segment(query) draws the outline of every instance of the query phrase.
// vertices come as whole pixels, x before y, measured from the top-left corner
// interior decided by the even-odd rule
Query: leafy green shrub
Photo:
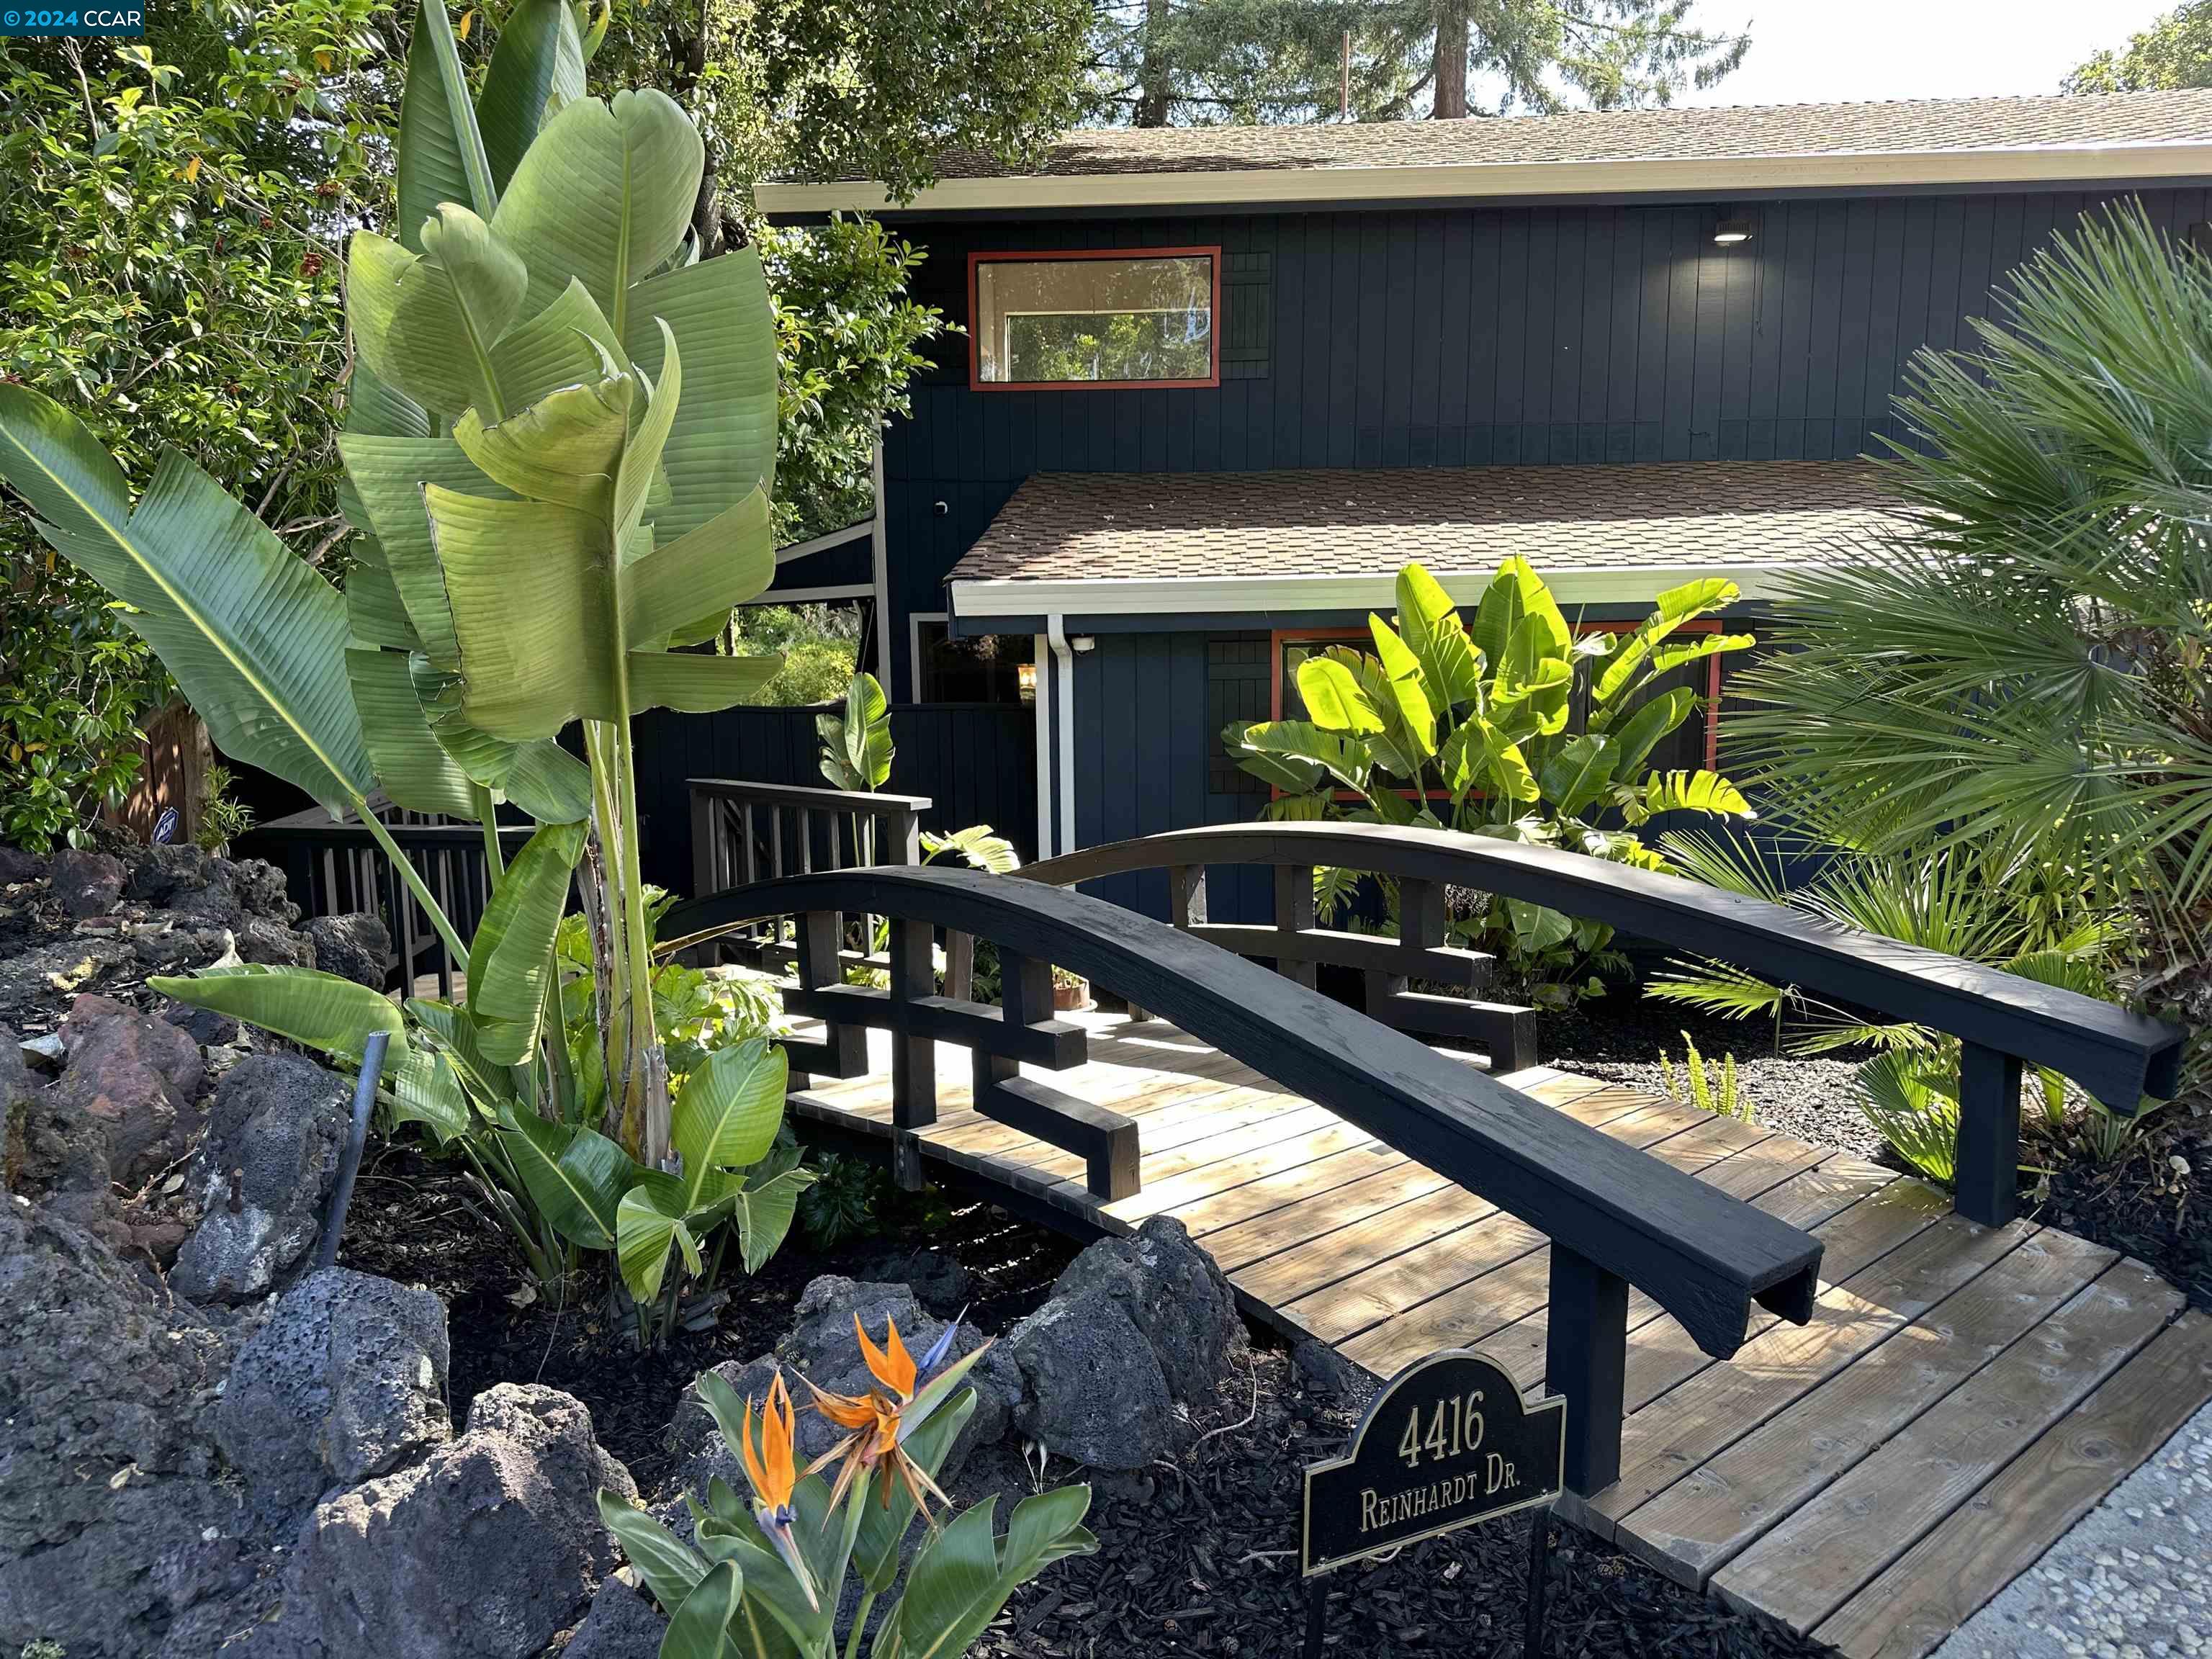
[[[1817,875],[1786,889],[1777,856],[1741,840],[1680,835],[1662,842],[1680,870],[1708,884],[1789,907],[1818,923],[1867,932],[1994,967],[2088,996],[2111,999],[2111,984],[2130,937],[2126,919],[2095,912],[2057,869],[1995,864],[1966,848],[1904,855],[1838,854]],[[1918,1024],[1869,1023],[1856,1012],[1715,961],[1678,959],[1644,987],[1644,994],[1728,1017],[1765,1019],[1790,1051],[1807,1055],[1872,1047],[1880,1052],[1859,1067],[1860,1105],[1892,1148],[1931,1179],[1951,1182],[1958,1115],[1960,1042]],[[2055,1071],[2031,1067],[2027,1079],[2041,1105],[2039,1126],[2047,1134],[2065,1134],[2075,1122],[2068,1108],[2075,1092]],[[2118,1145],[2102,1104],[2081,1095],[2081,1134],[2092,1148]]]
[[[204,775],[204,798],[201,804],[201,818],[194,836],[197,845],[212,853],[222,853],[231,841],[252,829],[255,821],[252,811],[228,793],[234,779],[228,767],[211,763]]]
[[[1722,818],[1753,816],[1737,787],[1711,770],[1650,771],[1648,757],[1699,705],[1695,691],[1654,689],[1665,674],[1753,642],[1749,635],[1680,631],[1739,596],[1734,584],[1713,578],[1663,592],[1650,616],[1629,634],[1576,636],[1543,580],[1524,561],[1510,559],[1486,588],[1470,627],[1421,565],[1409,563],[1398,575],[1396,625],[1370,615],[1376,655],[1340,646],[1306,657],[1296,674],[1307,718],[1229,726],[1222,741],[1243,769],[1283,792],[1267,809],[1270,817],[1311,819],[1329,816],[1460,831],[1572,849],[1650,870],[1667,864],[1635,831],[1657,814],[1686,811]],[[1588,970],[1613,964],[1611,928],[1517,899],[1486,896],[1471,931],[1480,944],[1501,954],[1540,1002],[1559,1002],[1602,988]],[[1360,805],[1340,807],[1337,792],[1352,791]]]
[[[336,387],[346,355],[338,295],[343,226],[380,212],[387,186],[370,161],[368,140],[385,112],[380,87],[387,0],[272,0],[268,5],[157,8],[142,40],[11,39],[0,57],[0,355],[5,380],[70,402],[136,483],[149,479],[162,450],[174,446],[228,488],[249,496],[289,547],[304,555],[328,548],[336,520]],[[0,516],[0,836],[41,853],[62,840],[85,842],[88,817],[126,793],[139,765],[137,720],[168,695],[162,668],[96,584],[42,547],[29,515],[8,507]]]

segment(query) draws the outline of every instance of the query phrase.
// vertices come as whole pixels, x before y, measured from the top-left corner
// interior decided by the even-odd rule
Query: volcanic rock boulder
[[[7,1332],[5,1364],[0,1364],[0,1416],[8,1438],[0,1462],[0,1651],[13,1655],[34,1640],[55,1641],[75,1659],[137,1659],[161,1651],[179,1625],[219,1608],[254,1572],[253,1555],[242,1546],[246,1518],[235,1494],[217,1480],[221,1460],[207,1419],[227,1359],[223,1340],[188,1306],[162,1294],[82,1229],[15,1197],[0,1199],[0,1329]]]
[[[171,1282],[180,1293],[198,1302],[237,1302],[265,1293],[307,1256],[314,1244],[336,1173],[349,1116],[349,1087],[345,1079],[303,1057],[257,1054],[227,1072],[216,1092],[208,1133],[195,1160],[191,1179],[204,1211],[198,1228],[179,1253]]]
[[[602,1486],[634,1498],[636,1490],[624,1466],[595,1443],[588,1409],[571,1396],[547,1388],[501,1383],[477,1398],[465,1433],[414,1465],[345,1492],[317,1507],[301,1532],[287,1577],[283,1615],[266,1650],[304,1659],[534,1659],[557,1633],[575,1626],[618,1559],[595,1502]]]
[[[1211,1259],[1191,1241],[1180,1222],[1162,1215],[1148,1220],[1133,1238],[1099,1241],[1086,1249],[1062,1274],[1047,1304],[1011,1331],[1006,1345],[1023,1379],[1014,1426],[1052,1452],[1103,1469],[1136,1469],[1170,1452],[1188,1437],[1192,1410],[1211,1401],[1244,1338],[1232,1291]]]
[[[378,916],[363,911],[313,918],[305,924],[305,931],[313,942],[315,968],[380,991],[384,988],[391,942],[389,932]]]
[[[601,1587],[585,1620],[562,1651],[562,1659],[657,1659],[667,1624],[644,1595],[620,1579],[610,1577]]]
[[[205,1071],[198,1047],[187,1034],[154,1017],[101,994],[76,997],[62,1031],[68,1052],[67,1067],[51,1090],[56,1103],[79,1109],[99,1124],[105,1136],[112,1179],[132,1188],[188,1152],[202,1123],[197,1103]]]
[[[48,870],[52,892],[69,916],[78,919],[104,915],[114,908],[123,891],[127,872],[120,860],[109,854],[65,848],[56,854]]]
[[[310,1273],[284,1296],[240,1352],[215,1418],[215,1434],[231,1463],[245,1476],[256,1506],[268,1513],[297,1512],[334,1486],[350,1486],[399,1468],[451,1439],[445,1393],[448,1354],[445,1309],[434,1293],[336,1267]]]

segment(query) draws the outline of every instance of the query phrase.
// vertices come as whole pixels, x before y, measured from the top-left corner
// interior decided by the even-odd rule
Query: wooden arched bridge
[[[662,937],[789,968],[793,1112],[814,1133],[886,1163],[903,1181],[963,1187],[1080,1237],[1114,1234],[1173,1214],[1217,1260],[1255,1318],[1324,1340],[1380,1376],[1440,1347],[1479,1347],[1524,1384],[1570,1398],[1567,1515],[1674,1576],[1856,1655],[1917,1659],[1990,1597],[2212,1395],[2212,1323],[2143,1265],[2014,1214],[2022,1066],[2049,1066],[2120,1112],[2175,1089],[2182,1034],[2103,1003],[1668,877],[1497,840],[1340,823],[1223,825],[1087,849],[1004,878],[914,863],[912,802],[703,781],[693,785],[700,897],[669,914]],[[1528,1011],[1481,1000],[1486,962],[1444,942],[1448,886],[1529,900],[1881,1017],[1954,1035],[1963,1054],[1957,1197],[1860,1158],[1540,1065]],[[1375,873],[1397,884],[1396,938],[1316,928],[1310,895],[1317,866]],[[1241,865],[1272,870],[1276,915],[1264,926],[1207,920],[1205,872]],[[1166,872],[1173,926],[1075,890],[1079,884],[1134,872]],[[1054,1012],[1055,965],[1125,1000],[1127,1013]],[[995,1006],[969,998],[969,954],[976,939],[995,945],[1002,991]],[[1322,994],[1322,975],[1356,987],[1364,1012]],[[836,868],[842,823],[853,851],[890,862]]]

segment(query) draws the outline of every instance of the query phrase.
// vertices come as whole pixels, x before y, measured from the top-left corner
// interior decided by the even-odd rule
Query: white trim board
[[[777,550],[775,557],[778,566],[856,541],[872,532],[875,520],[871,518]]]
[[[755,188],[756,204],[764,214],[1046,210],[1184,205],[1413,201],[1685,192],[1720,196],[1808,189],[2202,179],[2212,172],[2212,143],[2165,141],[2113,144],[1698,157],[1135,172],[943,179],[902,203],[891,201],[879,185],[864,182],[820,184],[763,183]]]
[[[910,689],[912,702],[918,703],[925,701],[922,688],[922,660],[920,640],[920,625],[926,622],[951,623],[949,612],[940,611],[917,611],[908,613]]]
[[[964,620],[996,617],[1200,615],[1389,608],[1395,604],[1395,572],[1358,574],[1046,580],[956,580],[948,585],[953,614]],[[1735,581],[1746,599],[1771,598],[1785,576],[1813,567],[1801,563],[1708,563],[1553,568],[1544,572],[1546,582],[1560,603],[1647,602],[1655,592],[1688,580],[1717,576]],[[1495,572],[1431,572],[1455,603],[1478,602]]]
[[[868,584],[848,585],[787,590],[769,589],[736,607],[742,610],[762,605],[828,602],[874,598],[875,588]]]

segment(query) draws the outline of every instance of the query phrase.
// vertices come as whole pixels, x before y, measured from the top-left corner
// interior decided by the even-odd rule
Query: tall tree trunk
[[[1463,118],[1468,115],[1467,78],[1470,26],[1468,0],[1437,0],[1433,67],[1432,118]]]
[[[671,94],[705,131],[706,123],[702,112],[695,107],[695,99],[706,67],[708,16],[703,3],[697,18],[671,25],[665,36],[672,67]],[[714,146],[710,138],[691,223],[702,259],[723,252],[725,243]]]
[[[1133,123],[1139,127],[1163,127],[1168,125],[1170,106],[1170,85],[1165,36],[1169,27],[1170,0],[1146,0],[1145,31],[1139,77],[1139,96]]]

